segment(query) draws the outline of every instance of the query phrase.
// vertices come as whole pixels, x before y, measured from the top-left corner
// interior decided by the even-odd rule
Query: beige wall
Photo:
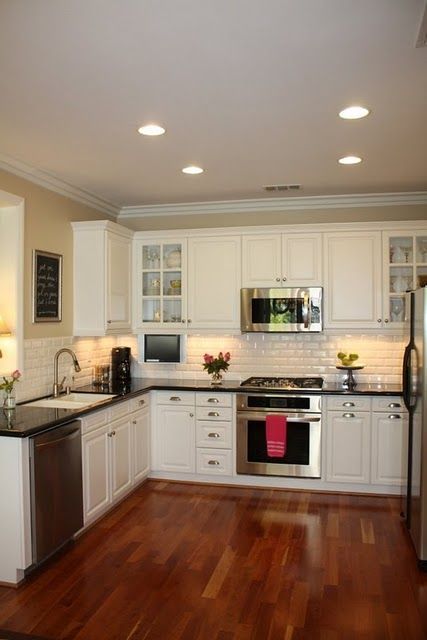
[[[364,207],[305,210],[277,212],[224,213],[212,214],[177,215],[169,216],[119,219],[118,222],[129,228],[139,231],[174,229],[229,227],[266,225],[301,224],[326,223],[345,222],[390,221],[427,220],[427,205],[404,205],[406,206]]]
[[[14,175],[0,170],[0,189],[25,198],[25,220],[24,237],[25,241],[24,258],[24,338],[33,338],[65,336],[72,335],[72,288],[73,242],[71,221],[106,219],[106,215],[91,208],[78,203]],[[32,253],[33,249],[43,250],[63,255],[63,289],[62,322],[56,323],[41,323],[33,324],[31,319],[32,307],[31,289],[32,273]]]

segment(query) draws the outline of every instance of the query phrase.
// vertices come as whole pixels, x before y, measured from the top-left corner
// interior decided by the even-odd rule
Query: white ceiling
[[[427,48],[414,48],[425,2],[419,0],[31,0],[0,0],[0,152],[121,206],[267,197],[261,185],[281,183],[301,183],[304,189],[290,196],[371,193],[427,190]],[[336,117],[340,108],[360,102],[373,110],[366,120],[347,122]],[[163,123],[168,132],[160,138],[146,138],[135,132],[139,125],[152,121]],[[362,165],[346,167],[337,164],[337,157],[353,153],[364,158]],[[180,171],[183,166],[195,163],[206,168],[202,176],[186,176]]]

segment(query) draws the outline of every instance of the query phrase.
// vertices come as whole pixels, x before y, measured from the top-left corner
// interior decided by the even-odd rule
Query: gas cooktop
[[[303,377],[299,378],[287,377],[251,377],[241,383],[240,387],[246,387],[272,389],[289,389],[318,390],[322,389],[323,383],[323,379],[319,377]]]

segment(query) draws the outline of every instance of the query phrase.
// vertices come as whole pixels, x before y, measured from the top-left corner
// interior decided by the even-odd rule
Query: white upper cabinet
[[[231,329],[240,327],[240,298],[241,266],[240,236],[219,236],[217,237],[194,237],[188,239],[188,303],[187,324],[189,328]]]
[[[355,231],[353,232],[324,233],[325,276],[324,305],[325,328],[379,328],[387,319],[382,317],[381,238],[381,231]]]
[[[134,324],[136,329],[155,328],[176,328],[186,324],[186,239],[177,239],[151,238],[147,240],[136,239],[134,247],[135,261],[135,303]]]
[[[419,230],[409,231],[401,228],[400,230],[383,232],[383,300],[384,316],[388,319],[390,328],[402,328],[405,316],[405,292],[422,286],[422,282],[427,281],[427,230]]]
[[[131,272],[132,268],[131,251],[132,231],[109,221],[72,223],[74,238],[74,336],[97,336],[128,331],[131,327]]]
[[[251,288],[264,287],[268,288],[281,287],[292,287],[321,286],[322,282],[321,274],[322,256],[321,234],[272,234],[249,236],[242,236],[242,286]]]

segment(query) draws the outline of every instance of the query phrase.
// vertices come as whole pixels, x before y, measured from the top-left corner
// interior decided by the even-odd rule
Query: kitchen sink
[[[24,403],[24,406],[51,408],[74,409],[82,408],[94,405],[98,403],[115,397],[115,394],[83,393],[74,392],[67,395],[63,395],[56,398],[53,397],[37,400],[30,402]]]

